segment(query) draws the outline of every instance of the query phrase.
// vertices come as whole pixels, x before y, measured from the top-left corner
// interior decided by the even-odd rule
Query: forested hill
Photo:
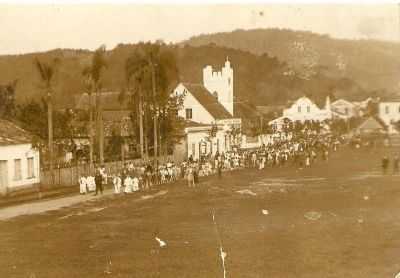
[[[372,92],[368,86],[361,86],[357,80],[364,80],[365,77],[352,79],[345,73],[336,70],[331,66],[323,66],[307,61],[314,58],[302,55],[297,60],[302,61],[296,68],[288,65],[283,56],[274,57],[275,50],[265,54],[262,50],[255,53],[238,49],[212,44],[200,45],[200,37],[186,44],[174,45],[168,45],[176,54],[181,80],[187,82],[202,82],[202,70],[205,65],[211,64],[219,71],[228,56],[234,69],[234,79],[235,97],[240,101],[249,101],[254,104],[261,105],[281,104],[300,96],[305,95],[313,96],[316,100],[323,100],[327,94],[332,94],[337,97],[358,98],[364,98]],[[40,87],[39,77],[33,63],[35,57],[44,60],[48,60],[54,57],[60,58],[61,62],[55,85],[55,97],[57,106],[72,106],[73,95],[83,92],[82,70],[91,60],[92,52],[85,50],[58,49],[49,52],[18,55],[0,56],[0,85],[12,82],[15,78],[19,80],[16,90],[16,97],[18,102],[33,98],[37,98],[44,95]],[[124,63],[127,57],[132,53],[136,46],[135,44],[121,45],[107,52],[108,67],[104,72],[104,77],[102,81],[103,88],[110,90],[120,90],[124,85]],[[376,65],[372,69],[358,70],[359,75],[369,71],[376,71],[380,66],[381,57],[388,57],[386,46],[382,43],[381,54],[376,56]],[[332,52],[327,45],[326,53]],[[192,46],[188,44],[197,44],[201,46]],[[395,62],[387,60],[387,64]],[[382,72],[387,71],[386,66]],[[360,67],[365,63],[361,62]]]
[[[320,35],[310,32],[286,30],[282,29],[255,29],[253,30],[238,30],[231,32],[201,35],[192,38],[182,43],[194,46],[207,45],[211,43],[220,46],[238,49],[260,55],[265,53],[292,64],[296,68],[301,63],[314,63],[321,68],[325,69],[333,77],[344,77],[352,79],[365,88],[372,90],[386,89],[387,91],[391,92],[400,90],[400,44],[396,43],[386,42],[371,40],[348,40],[334,39],[326,35]]]

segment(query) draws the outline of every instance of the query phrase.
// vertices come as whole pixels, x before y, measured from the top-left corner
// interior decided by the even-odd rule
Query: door
[[[0,195],[4,195],[7,191],[8,183],[8,173],[7,160],[0,160]]]

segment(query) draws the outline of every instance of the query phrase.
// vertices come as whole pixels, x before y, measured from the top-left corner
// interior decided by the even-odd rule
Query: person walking
[[[103,186],[102,182],[103,178],[99,170],[98,170],[95,176],[95,180],[96,188],[95,195],[97,195],[100,190],[101,196],[103,193]]]
[[[187,177],[188,185],[189,189],[191,187],[195,187],[194,179],[194,175],[192,165],[189,165],[187,168]]]
[[[219,178],[221,179],[222,177],[222,165],[221,161],[218,161],[217,165],[218,177]]]
[[[383,174],[386,174],[387,172],[387,170],[389,166],[389,160],[387,156],[384,156],[382,160],[382,166]]]

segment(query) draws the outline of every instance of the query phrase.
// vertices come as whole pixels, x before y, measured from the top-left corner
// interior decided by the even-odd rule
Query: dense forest
[[[246,51],[259,55],[266,53],[288,63],[295,68],[303,62],[304,58],[308,58],[315,66],[325,70],[325,74],[334,78],[346,78],[354,81],[364,88],[371,90],[385,90],[389,93],[399,90],[400,58],[400,44],[396,43],[373,40],[355,40],[335,39],[325,35],[321,35],[309,32],[280,29],[256,29],[252,30],[238,30],[231,32],[202,35],[194,37],[182,43],[194,46],[207,45],[211,43],[223,47],[229,47]]]
[[[320,102],[327,95],[352,99],[361,99],[373,94],[388,94],[394,92],[398,83],[400,57],[395,55],[400,49],[400,45],[373,41],[361,41],[339,40],[306,32],[270,29],[264,30],[236,31],[227,33],[199,36],[177,45],[167,45],[177,57],[180,80],[187,82],[202,82],[202,68],[209,63],[219,70],[228,56],[234,69],[234,79],[235,97],[237,102],[248,102],[259,105],[267,105],[282,104],[301,95],[308,95]],[[86,50],[58,49],[42,53],[0,56],[0,84],[6,84],[17,79],[16,96],[17,102],[21,103],[43,95],[33,61],[36,57],[45,61],[57,58],[61,61],[55,83],[55,107],[70,107],[74,105],[72,97],[85,91],[81,71],[90,63],[93,52]],[[101,86],[105,90],[119,91],[125,86],[124,61],[136,48],[137,44],[121,44],[106,52],[107,66]]]

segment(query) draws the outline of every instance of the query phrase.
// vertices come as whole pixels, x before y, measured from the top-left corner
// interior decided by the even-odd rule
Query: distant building
[[[398,133],[398,132],[395,127],[396,122],[400,121],[400,98],[393,98],[389,99],[385,99],[380,102],[378,106],[378,113],[379,117],[388,127],[388,132],[392,134],[394,133]]]
[[[280,130],[285,123],[285,121],[289,120],[293,122],[298,121],[302,122],[309,121],[322,121],[332,119],[332,113],[330,100],[329,95],[326,99],[324,108],[321,108],[309,98],[304,96],[295,101],[290,107],[283,110],[282,116],[275,119],[269,122],[269,125],[272,125],[276,130]]]
[[[32,147],[32,135],[11,122],[4,120],[0,120],[0,194],[4,195],[8,192],[32,186],[40,182],[40,158],[39,151]]]
[[[192,157],[197,159],[205,155],[225,152],[240,144],[240,139],[241,119],[234,116],[233,70],[228,59],[221,71],[213,71],[212,66],[206,66],[203,70],[203,84],[181,83],[174,89],[174,94],[180,96],[184,96],[183,108],[178,111],[178,115],[186,120],[185,139],[181,145],[175,148],[181,153],[183,158]]]
[[[355,133],[361,135],[381,134],[385,134],[386,132],[386,127],[384,123],[379,119],[374,117],[369,117],[355,129]]]
[[[120,96],[120,92],[111,92],[101,92],[99,98],[99,104],[102,108],[103,130],[104,130],[105,144],[107,144],[107,139],[114,135],[125,137],[124,146],[125,153],[128,154],[136,150],[136,145],[132,143],[130,138],[134,131],[131,119],[131,111],[129,107],[129,94],[125,99],[121,101]],[[78,119],[73,122],[73,128],[75,128],[73,136],[73,140],[79,149],[89,145],[89,123],[87,119],[83,121]],[[96,100],[96,94],[92,94],[90,101],[89,94],[86,93],[76,96],[74,111],[88,111],[91,103],[95,108]],[[95,122],[95,115],[92,120]]]
[[[348,101],[344,99],[337,99],[337,100],[331,103],[331,109],[333,114],[333,118],[348,119],[355,117],[359,117],[362,116],[362,112],[359,105],[356,104],[350,101]]]
[[[282,117],[290,119],[292,121],[299,121],[303,122],[308,120],[309,121],[322,121],[327,120],[332,118],[332,114],[330,100],[329,95],[326,99],[325,107],[321,108],[310,99],[304,96],[295,101],[289,108],[283,110],[283,115]]]

